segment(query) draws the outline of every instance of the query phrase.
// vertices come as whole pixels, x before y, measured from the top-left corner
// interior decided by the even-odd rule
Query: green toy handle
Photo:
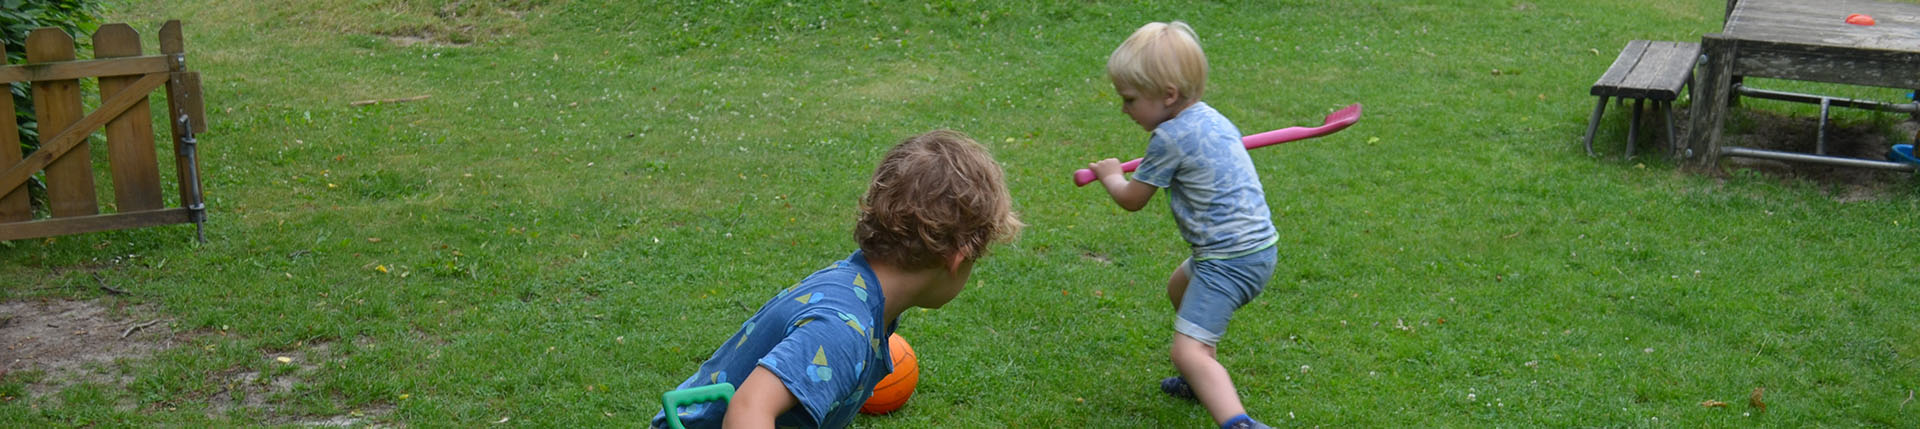
[[[683,406],[716,401],[729,401],[734,393],[734,387],[729,383],[718,383],[710,385],[670,391],[662,395],[663,413],[670,428],[675,429],[685,429],[679,418],[679,408]]]

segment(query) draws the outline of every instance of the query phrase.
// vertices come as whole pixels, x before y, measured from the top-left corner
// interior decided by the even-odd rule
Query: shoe
[[[1197,399],[1190,385],[1180,375],[1163,379],[1160,384],[1161,390],[1171,396],[1178,398],[1192,400]]]
[[[1231,429],[1270,429],[1272,428],[1257,421],[1250,420],[1242,421],[1228,427]]]

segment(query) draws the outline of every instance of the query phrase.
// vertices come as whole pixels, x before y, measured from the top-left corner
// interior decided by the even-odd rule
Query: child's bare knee
[[[1184,334],[1177,334],[1175,340],[1170,348],[1170,356],[1176,364],[1192,360],[1213,358],[1213,347]]]

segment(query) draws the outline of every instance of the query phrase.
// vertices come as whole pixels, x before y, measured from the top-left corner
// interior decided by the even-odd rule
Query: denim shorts
[[[1184,293],[1174,326],[1176,331],[1211,346],[1215,346],[1224,334],[1234,311],[1248,303],[1262,292],[1275,271],[1278,246],[1270,245],[1265,248],[1246,255],[1225,259],[1188,260],[1190,284]]]

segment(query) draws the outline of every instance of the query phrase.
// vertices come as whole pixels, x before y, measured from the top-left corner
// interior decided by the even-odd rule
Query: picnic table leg
[[[1590,157],[1595,157],[1592,144],[1594,136],[1607,104],[1609,96],[1601,95],[1590,119],[1590,122],[1584,138],[1585,148]]]
[[[1671,101],[1664,101],[1657,104],[1658,107],[1663,110],[1666,130],[1666,154],[1669,158],[1673,158],[1677,159],[1677,153],[1678,147],[1676,141],[1673,107]]]
[[[1708,58],[1696,86],[1692,105],[1691,124],[1687,147],[1682,151],[1689,167],[1703,170],[1718,167],[1720,142],[1725,117],[1728,113],[1728,100],[1731,96],[1731,80],[1733,73],[1733,54],[1737,48],[1733,41],[1724,38],[1718,33],[1703,35],[1702,52]]]
[[[1634,99],[1632,115],[1630,120],[1627,143],[1624,159],[1631,160],[1634,154],[1636,145],[1636,139],[1642,115],[1643,107],[1645,99],[1641,98]]]

